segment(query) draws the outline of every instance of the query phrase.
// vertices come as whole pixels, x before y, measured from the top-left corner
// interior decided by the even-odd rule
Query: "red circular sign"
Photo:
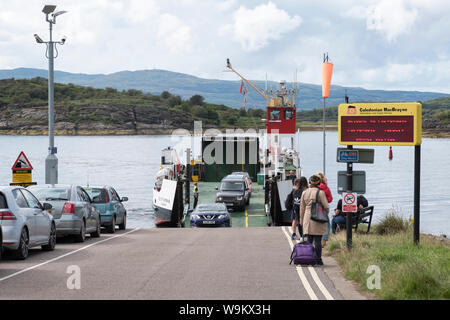
[[[345,204],[351,205],[355,203],[356,199],[356,197],[352,194],[347,194],[344,196],[344,200]]]

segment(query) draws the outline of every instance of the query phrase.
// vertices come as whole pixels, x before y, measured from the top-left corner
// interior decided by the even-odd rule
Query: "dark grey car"
[[[53,206],[51,213],[56,223],[56,230],[57,234],[62,236],[71,235],[75,236],[75,240],[79,242],[84,242],[86,233],[88,233],[93,237],[100,237],[101,224],[99,211],[93,204],[91,199],[85,190],[81,186],[71,185],[41,185],[28,187],[39,200],[49,203]]]
[[[219,191],[216,195],[216,202],[222,202],[226,204],[227,208],[231,208],[239,210],[244,212],[246,204],[249,204],[249,200],[250,196],[247,180],[244,176],[240,175],[229,175],[222,179],[222,180],[219,188],[215,188]]]

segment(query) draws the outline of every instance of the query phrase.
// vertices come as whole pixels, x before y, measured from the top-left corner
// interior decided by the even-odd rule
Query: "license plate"
[[[213,221],[203,221],[203,224],[214,224],[217,222]]]
[[[233,206],[233,203],[226,203],[226,206]]]

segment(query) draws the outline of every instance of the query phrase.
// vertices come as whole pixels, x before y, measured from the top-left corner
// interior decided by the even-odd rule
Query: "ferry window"
[[[293,118],[293,110],[285,110],[284,113],[284,118],[287,120],[292,120]]]
[[[270,119],[273,120],[280,120],[280,110],[274,110],[270,111]]]

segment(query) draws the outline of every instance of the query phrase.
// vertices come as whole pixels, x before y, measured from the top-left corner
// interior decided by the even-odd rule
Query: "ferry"
[[[235,171],[247,172],[253,183],[253,187],[250,204],[242,211],[231,212],[233,227],[287,225],[291,223],[290,215],[284,207],[284,200],[292,188],[292,172],[297,177],[303,176],[298,149],[298,132],[296,132],[296,107],[297,85],[295,79],[291,89],[288,89],[286,81],[281,81],[277,90],[262,89],[236,71],[227,58],[227,70],[234,73],[245,83],[251,87],[266,100],[266,118],[262,120],[266,126],[262,132],[248,133],[209,135],[202,132],[201,136],[193,137],[201,142],[201,151],[199,156],[191,156],[191,148],[187,149],[184,161],[180,160],[177,152],[172,146],[162,150],[161,167],[157,173],[153,193],[153,204],[156,227],[181,227],[190,226],[188,217],[192,209],[192,184],[196,182],[199,189],[199,203],[213,203],[217,201],[216,193],[222,179]]]

